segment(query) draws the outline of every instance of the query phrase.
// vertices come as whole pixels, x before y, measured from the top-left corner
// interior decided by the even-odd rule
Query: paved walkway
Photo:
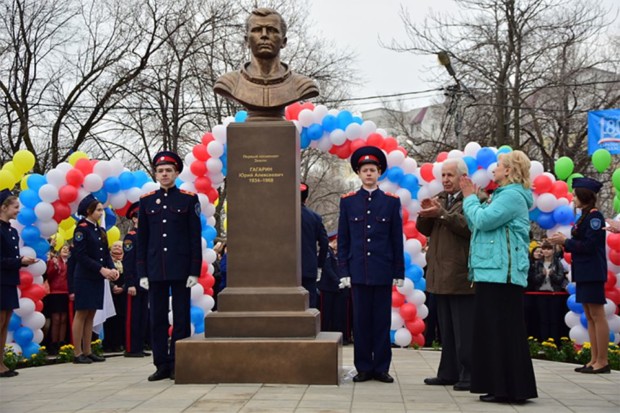
[[[453,391],[451,386],[425,386],[422,379],[435,374],[440,352],[429,350],[395,349],[391,373],[397,379],[392,385],[373,381],[358,384],[351,381],[353,352],[351,345],[343,348],[343,379],[340,386],[247,384],[193,385],[174,385],[172,381],[147,382],[147,376],[154,371],[150,358],[141,359],[109,357],[105,363],[85,365],[64,364],[18,370],[19,376],[9,379],[0,379],[0,413],[37,412],[43,413],[60,412],[115,412],[173,413],[180,412],[371,412],[549,412],[555,413],[576,412],[620,413],[620,372],[602,375],[586,375],[572,372],[575,365],[535,360],[534,364],[540,397],[523,405],[499,405],[480,402],[477,395]]]

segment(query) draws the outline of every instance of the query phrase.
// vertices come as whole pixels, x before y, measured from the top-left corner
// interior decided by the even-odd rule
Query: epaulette
[[[128,234],[133,235],[137,234],[136,233],[136,231],[134,230],[132,230],[128,232]]]
[[[156,190],[149,192],[142,195],[140,198],[145,198],[143,197],[149,196],[157,192]]]
[[[399,196],[393,193],[389,192],[385,192],[386,195],[392,197],[396,198],[400,198]]]
[[[344,194],[340,197],[342,198],[346,198],[356,194],[356,192],[354,191],[352,192],[348,192],[350,193]]]
[[[77,226],[83,227],[87,227],[89,225],[85,222],[82,223]]]
[[[184,194],[185,194],[192,196],[196,194],[194,192],[182,189],[180,189],[180,192]]]

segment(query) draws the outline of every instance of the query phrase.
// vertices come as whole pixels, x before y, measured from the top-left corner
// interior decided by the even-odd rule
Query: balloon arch
[[[141,195],[159,187],[145,171],[128,171],[119,160],[102,161],[92,160],[85,153],[78,151],[44,175],[36,174],[24,175],[34,166],[34,156],[24,149],[15,154],[12,161],[4,165],[0,173],[0,188],[12,188],[20,181],[21,210],[14,225],[20,233],[22,245],[20,255],[38,257],[40,261],[20,271],[20,308],[16,309],[10,321],[7,343],[27,358],[38,352],[45,318],[41,312],[45,293],[43,282],[50,237],[56,237],[56,249],[72,237],[76,222],[75,213],[80,200],[91,193],[104,204],[106,213],[104,218],[110,244],[120,238],[120,232],[116,225],[116,215],[123,215],[131,203],[138,201]],[[493,189],[492,174],[498,155],[513,150],[506,146],[498,148],[482,147],[477,142],[469,142],[462,151],[441,152],[434,161],[419,165],[396,140],[369,120],[365,121],[346,110],[329,109],[321,105],[296,103],[286,108],[285,117],[297,125],[302,150],[310,146],[346,160],[358,148],[369,145],[381,148],[386,154],[388,166],[380,181],[380,188],[399,195],[402,206],[406,274],[404,286],[393,289],[391,337],[393,343],[400,346],[424,345],[424,320],[428,314],[425,298],[426,281],[423,277],[425,237],[417,231],[415,223],[420,207],[419,199],[435,196],[442,191],[441,176],[442,161],[449,158],[463,158],[473,181],[482,188]],[[204,333],[204,317],[213,307],[213,264],[217,257],[212,245],[217,234],[214,215],[218,197],[218,188],[223,185],[226,174],[226,125],[232,122],[243,122],[248,115],[243,110],[206,133],[185,157],[185,166],[177,182],[178,187],[198,194],[201,210],[203,264],[198,284],[191,291],[192,335]],[[556,162],[554,175],[545,171],[540,161],[532,161],[531,176],[534,187],[535,206],[530,212],[530,219],[549,232],[561,231],[568,236],[575,217],[571,207],[572,195],[569,191],[574,174],[572,161],[564,156]],[[620,339],[620,316],[616,315],[620,292],[620,234],[609,234],[607,238],[609,267],[605,310],[611,333],[610,340],[618,343]],[[570,336],[579,346],[588,340],[587,327],[583,306],[575,302],[575,285],[570,283],[565,321],[570,329]],[[609,166],[607,153],[592,158],[600,173]],[[620,171],[612,180],[620,185]],[[565,254],[564,259],[570,263],[570,254]]]

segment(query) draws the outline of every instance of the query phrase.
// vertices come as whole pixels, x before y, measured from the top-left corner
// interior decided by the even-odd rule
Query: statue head
[[[251,51],[252,55],[258,58],[271,59],[279,56],[280,50],[286,46],[287,40],[286,34],[287,30],[286,22],[278,12],[272,9],[266,8],[257,8],[252,11],[246,22],[246,30],[245,41]]]

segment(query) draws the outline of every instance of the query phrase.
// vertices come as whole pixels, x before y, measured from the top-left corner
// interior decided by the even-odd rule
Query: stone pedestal
[[[218,311],[208,314],[205,320],[205,338],[178,341],[176,351],[176,382],[181,383],[255,382],[278,383],[338,384],[341,361],[341,333],[320,333],[320,312],[308,308],[308,292],[301,286],[301,222],[299,180],[300,159],[298,134],[292,122],[233,123],[227,129],[228,164],[227,185],[228,219],[228,264],[227,287],[218,296]]]

